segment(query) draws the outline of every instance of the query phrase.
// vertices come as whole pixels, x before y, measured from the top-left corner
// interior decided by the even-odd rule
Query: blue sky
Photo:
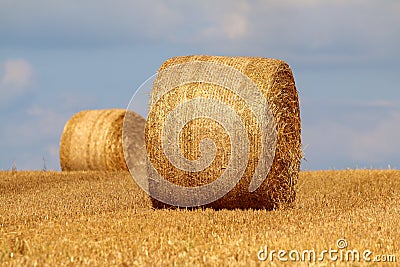
[[[400,3],[396,0],[320,1],[316,0],[214,1],[148,1],[118,0],[114,1],[38,0],[0,0],[0,170],[10,169],[15,162],[18,169],[43,169],[43,157],[48,169],[59,170],[58,145],[64,124],[75,113],[83,109],[126,108],[133,93],[145,80],[155,73],[162,62],[173,56],[197,54],[236,56],[259,56],[283,59],[292,67],[300,97],[304,151],[307,160],[302,162],[302,169],[385,168],[400,168],[400,84],[398,80],[400,69]]]

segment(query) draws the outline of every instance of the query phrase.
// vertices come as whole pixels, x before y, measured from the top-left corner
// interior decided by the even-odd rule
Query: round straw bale
[[[291,202],[295,199],[296,192],[295,187],[298,177],[302,155],[301,144],[301,128],[299,104],[295,83],[290,67],[283,60],[250,57],[190,56],[171,58],[162,64],[151,94],[150,107],[145,129],[145,139],[148,156],[149,191],[154,198],[153,202],[156,207],[168,205],[183,206],[204,206],[216,208],[263,208],[272,209]],[[216,64],[211,68],[203,72],[205,77],[196,77],[204,65],[192,65],[193,72],[188,72],[188,63],[200,63]],[[190,189],[178,193],[160,186],[167,183]],[[241,80],[235,81],[238,73],[251,81],[255,86],[251,88],[243,85]],[[195,194],[208,194],[212,201],[207,203],[197,202],[201,197]],[[205,192],[198,189],[217,182],[217,191],[209,187]],[[219,180],[226,172],[228,176],[224,183]],[[171,70],[167,75],[159,74]],[[236,90],[231,90],[230,85],[235,86]],[[224,66],[219,73],[218,66]],[[196,78],[190,83],[190,76]],[[220,196],[218,191],[223,191],[224,195]],[[212,83],[217,78],[220,83]],[[268,115],[261,116],[262,111]],[[229,171],[230,167],[236,170]]]
[[[124,153],[122,145],[122,130],[125,114],[129,114],[131,125],[135,125],[143,134],[144,130],[145,120],[139,115],[131,111],[127,112],[122,109],[107,109],[105,110],[90,110],[82,111],[74,115],[66,124],[60,142],[60,163],[62,171],[69,171],[96,170],[105,171],[128,170],[124,157]],[[140,143],[144,146],[144,134],[139,135],[130,136],[132,142]]]

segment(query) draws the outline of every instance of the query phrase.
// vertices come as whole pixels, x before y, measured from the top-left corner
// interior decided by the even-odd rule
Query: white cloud
[[[360,132],[352,142],[351,146],[352,150],[352,154],[354,158],[361,161],[374,162],[379,162],[388,158],[397,158],[400,153],[400,112],[395,112],[387,117],[383,118],[379,124],[375,125],[370,125],[370,131]]]
[[[0,92],[5,95],[11,96],[18,95],[24,92],[30,88],[33,84],[34,80],[34,73],[32,65],[26,60],[22,59],[9,59],[2,64],[3,73],[0,77]]]
[[[0,148],[10,149],[9,153],[0,156],[0,158],[3,163],[3,168],[8,168],[7,164],[12,164],[14,158],[17,162],[18,169],[42,169],[44,156],[46,163],[48,169],[59,169],[58,145],[65,124],[71,115],[67,112],[36,105],[33,105],[22,112],[17,114],[15,118],[7,121],[7,127],[0,131]]]
[[[160,0],[146,1],[131,1],[127,0],[105,1],[90,0],[81,2],[60,0],[39,0],[31,4],[25,2],[18,4],[18,0],[6,1],[0,1],[0,32],[4,36],[3,43],[21,46],[48,47],[76,48],[89,46],[96,47],[127,45],[137,42],[146,42],[161,38],[168,39],[176,34],[177,23],[181,23],[179,9],[173,8],[177,5]]]
[[[57,144],[50,144],[46,147],[46,151],[49,155],[54,161],[58,161],[59,153],[59,145]]]
[[[34,133],[35,137],[31,136],[31,138],[42,138],[46,136],[49,137],[53,137],[59,135],[62,131],[64,125],[69,117],[64,113],[50,109],[34,105],[30,107],[26,110],[27,118],[25,124],[21,125],[21,132],[30,135]],[[32,129],[37,129],[33,132]]]
[[[387,100],[379,99],[375,100],[373,100],[368,102],[367,101],[365,105],[368,107],[381,108],[399,108],[400,106],[400,100],[399,102]]]
[[[42,0],[21,4],[14,4],[10,0],[0,2],[0,29],[0,33],[4,44],[39,46],[87,47],[131,45],[137,43],[159,42],[176,45],[189,45],[193,48],[210,50],[220,54],[230,50],[240,54],[283,55],[299,61],[318,63],[322,62],[359,63],[390,60],[395,63],[399,58],[400,37],[398,33],[400,29],[400,2],[391,0],[373,1],[350,1],[296,0],[242,1],[163,1],[159,0],[141,1],[118,0],[114,1],[85,1],[81,2],[60,0],[56,1]]]
[[[400,111],[391,107],[388,108],[388,115],[383,116],[376,120],[368,119],[373,116],[374,109],[383,107],[372,106],[361,118],[362,127],[354,127],[358,122],[347,121],[334,117],[329,117],[324,120],[320,120],[312,123],[306,120],[303,124],[303,145],[306,147],[305,154],[307,161],[305,165],[318,166],[321,168],[349,167],[353,168],[357,166],[362,167],[368,167],[372,166],[376,168],[386,167],[389,164],[399,168],[400,139],[398,137],[400,134]],[[358,117],[351,114],[349,116]],[[369,106],[370,102],[365,105]]]
[[[248,24],[247,19],[244,15],[237,13],[236,14],[232,13],[234,14],[229,14],[224,16],[222,27],[223,27],[223,31],[228,38],[232,40],[241,38],[241,37],[245,36],[248,29]]]
[[[194,38],[199,41],[206,39],[212,42],[215,41],[239,41],[250,33],[250,18],[248,17],[250,8],[247,2],[239,1],[237,2],[233,2],[228,5],[223,2],[219,2],[219,5],[211,7],[209,3],[199,7],[199,11],[202,15],[200,19],[207,22],[208,26],[204,27],[199,27],[196,31],[192,32]]]
[[[7,121],[8,127],[4,128],[2,132],[0,132],[2,140],[6,140],[7,145],[19,147],[31,146],[46,140],[54,139],[58,140],[61,135],[64,126],[70,115],[64,111],[59,111],[44,107],[34,105],[21,112],[16,111],[15,119]],[[2,141],[0,145],[4,142]]]

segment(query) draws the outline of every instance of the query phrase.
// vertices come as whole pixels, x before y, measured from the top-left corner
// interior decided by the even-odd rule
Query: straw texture
[[[295,187],[298,177],[302,155],[301,146],[301,128],[299,104],[295,83],[290,67],[282,60],[248,57],[191,56],[172,58],[163,63],[159,70],[161,72],[178,65],[190,62],[209,62],[228,66],[248,77],[256,86],[259,92],[265,99],[273,118],[273,129],[263,129],[269,139],[275,138],[275,143],[260,145],[265,141],[261,135],[261,127],[268,125],[260,122],[252,107],[238,94],[220,85],[206,82],[197,82],[181,84],[164,94],[160,91],[162,87],[153,87],[150,104],[150,109],[145,130],[145,139],[150,165],[166,180],[177,185],[194,188],[214,182],[232,166],[230,161],[239,150],[246,154],[235,161],[244,161],[242,177],[230,177],[239,181],[236,186],[221,198],[205,206],[216,208],[264,208],[271,209],[294,201],[296,193]],[[209,116],[197,117],[181,126],[178,135],[172,134],[176,139],[168,139],[168,134],[175,130],[163,126],[170,120],[168,116],[182,105],[195,99],[211,99],[216,105],[208,106],[206,112],[218,117],[213,119]],[[200,170],[190,170],[178,167],[165,152],[162,138],[169,142],[176,142],[183,157],[190,161],[200,160],[209,156],[207,150],[214,156],[211,163]],[[250,192],[251,182],[264,150],[274,145],[273,153],[265,152],[270,156],[271,164],[268,168],[267,176],[254,192]],[[246,148],[234,148],[243,139],[237,135],[240,130],[249,141]],[[183,116],[202,108],[200,100],[190,109],[182,109]],[[180,79],[179,75],[188,75],[177,72],[171,75],[171,79]],[[166,206],[155,199],[152,203],[157,207]],[[226,130],[230,127],[237,130],[230,133]],[[226,75],[223,73],[211,73],[210,75]],[[251,92],[238,92],[242,94],[254,94]],[[213,146],[207,142],[203,140],[212,140]],[[223,117],[224,123],[220,122],[219,116]],[[238,125],[236,117],[240,119]],[[248,90],[244,87],[239,90]],[[150,177],[150,190],[152,178]],[[220,107],[219,103],[226,107]]]

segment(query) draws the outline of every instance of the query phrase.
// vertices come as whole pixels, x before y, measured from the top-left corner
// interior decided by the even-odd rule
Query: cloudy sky
[[[14,163],[18,169],[42,169],[44,159],[48,169],[59,170],[58,145],[64,124],[75,113],[83,109],[126,108],[135,90],[148,78],[155,73],[162,62],[173,56],[196,54],[273,57],[285,60],[292,67],[301,101],[302,133],[305,156],[301,169],[386,168],[400,168],[400,84],[398,80],[400,67],[400,0],[331,0],[197,1],[73,0],[0,0],[0,170],[11,169]]]

